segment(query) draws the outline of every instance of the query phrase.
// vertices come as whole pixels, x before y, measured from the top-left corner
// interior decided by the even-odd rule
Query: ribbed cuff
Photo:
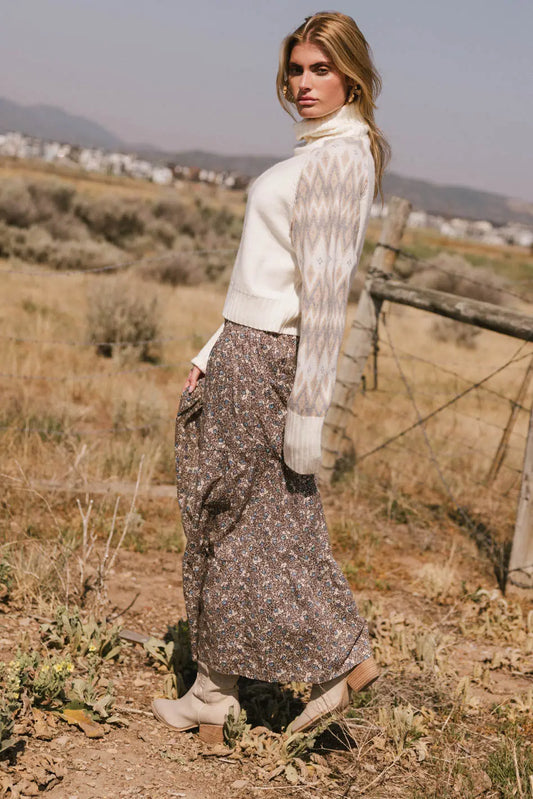
[[[190,361],[199,368],[204,373],[206,372],[208,359],[212,349],[222,332],[224,327],[224,321],[196,356]]]
[[[287,413],[284,436],[284,447],[283,452],[285,463],[294,471],[300,474],[315,474],[319,472],[321,465],[321,439],[324,417],[303,417],[293,412],[289,409]]]

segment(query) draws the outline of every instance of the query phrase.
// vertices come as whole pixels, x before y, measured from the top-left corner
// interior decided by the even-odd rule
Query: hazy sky
[[[377,118],[393,148],[392,170],[404,175],[499,192],[533,201],[533,60],[531,38],[533,27],[533,0],[369,0],[362,2],[309,3],[303,0],[107,0],[0,0],[0,95],[22,103],[49,103],[100,122],[129,142],[149,142],[170,149],[202,148],[225,153],[273,154],[287,157],[294,141],[290,118],[280,109],[273,90],[280,39],[314,11],[334,8],[355,17],[370,44],[384,83]]]

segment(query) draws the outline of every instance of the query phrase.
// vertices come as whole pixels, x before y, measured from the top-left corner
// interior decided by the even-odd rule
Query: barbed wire
[[[159,429],[161,425],[155,424],[145,424],[137,426],[118,427],[114,426],[107,428],[79,429],[56,429],[10,425],[0,425],[0,431],[8,432],[8,431],[45,435],[51,438],[67,436],[74,436],[111,435],[128,432],[135,432]],[[174,426],[174,419],[169,419],[168,424]]]
[[[467,378],[435,362],[420,357],[401,349],[402,355],[398,355],[398,346],[396,356],[400,360],[413,359],[432,366],[465,382],[471,382]],[[454,407],[454,414],[469,419],[502,432],[504,427],[483,417],[472,414]],[[499,398],[529,415],[530,410],[515,399],[502,394],[482,384],[478,389],[494,394]],[[426,398],[435,398],[449,395],[449,392],[431,392],[418,390],[416,395]],[[527,360],[532,353],[528,352],[521,356],[514,359],[504,367],[511,370],[515,364],[519,366],[523,360]],[[398,390],[377,388],[371,389],[368,393],[386,394],[398,396]],[[523,453],[523,447],[507,443],[508,449]],[[525,434],[513,429],[508,435],[519,436],[522,440],[526,438]],[[501,363],[497,365],[484,364],[485,368],[497,371]],[[394,360],[394,355],[390,353],[384,353],[380,351],[380,357],[388,357]],[[387,341],[380,339],[380,343],[389,346]],[[394,409],[387,407],[388,412],[394,413]]]
[[[484,386],[480,386],[479,391],[485,391],[512,405],[516,405],[520,410],[528,413],[529,409],[520,403],[505,395],[489,389]],[[428,398],[440,398],[449,396],[450,391],[438,391],[421,391],[417,392],[418,396]],[[366,393],[370,393],[375,391],[384,394],[395,395],[399,392],[397,390],[380,388],[376,389],[369,388]],[[461,413],[459,410],[457,413]]]
[[[424,416],[421,415],[413,395],[409,384],[405,376],[399,360],[395,360],[398,370],[406,388],[406,391],[415,409],[417,420],[403,430],[391,437],[381,444],[358,458],[359,462],[369,457],[395,441],[403,437],[419,426],[425,432],[424,424],[430,419],[453,405],[472,391],[478,388],[497,374],[505,369],[511,363],[515,362],[519,354],[526,344],[524,341],[509,360],[480,380],[472,384],[443,404],[430,412]],[[385,325],[391,349],[394,353],[394,350],[387,325]]]
[[[396,347],[395,351],[402,353],[412,359],[431,366],[446,374],[448,374],[464,382],[469,383],[470,379],[452,370],[438,364],[428,359],[418,356]],[[516,405],[522,410],[528,413],[530,410],[513,399],[484,384],[479,386],[482,390],[494,395],[500,399],[504,400],[509,403]],[[531,356],[531,350],[519,357],[514,357],[504,365],[504,369],[513,364],[519,363]],[[530,342],[524,341],[520,348],[520,350]],[[502,369],[496,368],[492,374],[496,374]],[[387,342],[380,338],[379,343],[383,343],[387,345]]]
[[[410,454],[418,457],[425,461],[428,459],[428,453],[416,448],[410,446],[403,441],[401,445],[393,443],[388,446],[386,450],[390,449],[398,453],[406,452]],[[491,496],[495,496],[507,500],[511,489],[518,489],[515,476],[514,483],[504,492],[500,491],[491,486],[490,491]],[[483,488],[487,491],[487,484],[484,482],[473,477],[468,477],[468,482],[476,486]],[[411,480],[410,476],[410,483],[426,488],[429,486],[427,480]],[[384,456],[385,450],[383,450],[383,454],[378,457],[377,460],[387,465],[390,465]]]
[[[135,347],[141,345],[174,343],[188,341],[195,337],[205,340],[209,338],[210,334],[201,335],[193,333],[188,335],[171,337],[138,339],[133,342],[121,339],[114,339],[106,341],[94,340],[46,339],[21,336],[10,334],[0,335],[0,341],[9,341],[16,343],[77,347],[83,348],[112,346]],[[399,357],[404,360],[416,360],[433,366],[437,369],[465,381],[469,380],[448,368],[454,365],[459,366],[464,365],[464,362],[448,362],[444,364],[434,361],[430,361],[414,354],[397,348],[397,351],[402,353]],[[379,352],[379,357],[393,359],[392,353]],[[498,364],[484,364],[485,368],[497,368]],[[447,392],[435,392],[434,396],[444,396]],[[379,343],[387,345],[387,341],[379,337]],[[522,359],[518,359],[515,363],[518,367]],[[509,397],[507,401],[514,402]],[[515,364],[510,364],[510,369]],[[428,393],[426,396],[433,396]]]
[[[124,270],[140,264],[145,265],[156,263],[177,256],[196,256],[216,254],[220,255],[236,254],[237,248],[224,249],[198,249],[170,250],[163,254],[156,256],[141,258],[130,259],[126,261],[115,264],[110,264],[100,267],[83,268],[62,270],[46,269],[38,270],[16,269],[11,268],[5,269],[0,269],[0,274],[12,274],[28,276],[55,277],[70,277],[74,275],[96,274]]]
[[[504,427],[483,417],[473,415],[454,407],[454,414],[474,421],[499,431],[503,433]],[[371,402],[372,395],[379,397],[381,395],[393,396],[396,397],[409,395],[401,393],[397,390],[379,388],[366,391],[365,397]],[[449,392],[442,392],[432,393],[421,391],[417,391],[417,396],[427,398],[435,398],[445,396],[449,396]],[[407,418],[408,414],[402,413],[387,405],[387,412]],[[509,434],[519,437],[523,440],[527,437],[525,434],[516,430],[512,430]],[[522,407],[519,403],[515,403],[520,410],[528,411]],[[513,445],[508,445],[514,449],[522,449]],[[380,403],[378,407],[383,407]]]
[[[5,379],[13,379],[29,381],[56,382],[65,382],[73,380],[92,380],[111,379],[117,376],[127,374],[148,374],[155,370],[171,370],[176,369],[180,366],[185,364],[189,365],[190,361],[180,361],[173,364],[154,364],[147,368],[120,369],[112,372],[84,374],[79,375],[74,373],[70,375],[61,376],[39,375],[32,375],[0,372],[0,378]]]
[[[412,415],[404,411],[403,412],[389,406],[385,406],[379,403],[374,406],[397,418],[412,421]],[[462,416],[488,425],[502,433],[504,428],[502,426],[488,422],[480,417],[475,417],[461,412],[454,407],[454,414]],[[468,445],[464,444],[467,448],[488,458],[492,458],[494,454],[482,449],[471,447]],[[522,455],[524,450],[523,446],[508,444],[508,449],[515,451]],[[436,411],[435,417],[440,413],[442,413],[450,407],[446,404]],[[511,435],[520,436],[521,440],[526,440],[524,435],[513,430]],[[389,395],[398,396],[398,392],[392,390],[384,392]],[[371,393],[379,394],[383,392],[380,390]],[[368,402],[372,401],[367,393]],[[359,418],[357,414],[351,414]],[[438,440],[443,437],[437,437]],[[408,396],[407,394],[402,396]],[[340,405],[338,407],[344,407]]]
[[[464,360],[460,361],[448,361],[444,362],[438,361],[427,361],[427,363],[432,365],[436,368],[439,368],[451,370],[452,367],[463,367],[466,365],[470,365]],[[424,360],[414,353],[410,353],[397,347],[396,349],[397,353],[401,353],[398,357],[402,360]],[[489,363],[484,363],[483,366],[490,369],[497,368],[501,362],[493,362]],[[382,357],[393,359],[392,353],[384,353],[380,351],[379,355]],[[379,339],[379,343],[387,345],[386,339]],[[512,369],[514,364],[510,364],[508,368]],[[521,363],[517,360],[517,364]]]
[[[12,335],[0,335],[0,340],[9,341],[16,343],[25,343],[49,345],[59,346],[60,345],[83,348],[88,347],[123,346],[136,347],[140,345],[171,343],[182,341],[188,341],[196,334],[192,334],[187,336],[163,338],[152,338],[135,340],[134,342],[126,340],[95,341],[87,340],[41,339],[21,337]]]
[[[358,464],[398,441],[405,438],[410,434],[421,428],[421,426],[428,418],[428,416],[424,416],[421,423],[418,419],[401,431],[393,436],[389,437],[368,451],[357,457]],[[461,448],[465,449],[474,454],[478,455],[487,460],[493,460],[494,454],[487,451],[461,441]],[[450,460],[458,457],[457,451],[439,451],[439,457]],[[523,470],[502,462],[501,467],[513,473],[521,475]],[[434,441],[439,441],[448,440],[446,436],[442,436],[433,435]],[[407,414],[395,413],[394,416],[409,418]],[[517,451],[524,451],[517,447],[512,447]]]
[[[395,253],[398,257],[406,259],[416,263],[421,264],[447,275],[480,287],[486,292],[488,283],[484,283],[477,279],[448,269],[437,264],[425,258],[422,258],[407,250],[380,242],[376,246],[389,250]],[[501,286],[489,286],[497,291],[508,295],[523,302],[526,301],[523,295]]]
[[[417,421],[416,426],[420,426],[429,454],[429,458],[432,463],[449,499],[469,530],[475,528],[469,515],[457,500],[454,493],[441,468],[437,457],[430,441],[424,425],[427,420],[422,417],[418,408],[413,392],[402,368],[400,360],[396,359],[396,364],[401,377],[411,401],[417,417]],[[508,363],[503,365],[498,371],[502,371],[509,363],[513,361],[526,346],[527,342],[522,342]],[[394,347],[388,326],[385,324],[389,345],[394,355],[395,352]],[[511,569],[507,567],[505,572],[508,574],[515,571],[523,571],[524,566]],[[485,378],[490,379],[494,373]],[[529,568],[528,564],[525,568]]]
[[[15,343],[24,343],[44,345],[64,346],[85,348],[96,347],[128,346],[132,347],[149,344],[160,344],[188,341],[193,337],[190,335],[186,336],[162,338],[148,338],[132,342],[118,339],[106,341],[75,340],[61,339],[41,339],[10,335],[0,336],[0,340],[11,341]],[[440,371],[468,383],[470,379],[463,376],[443,365],[397,348],[401,355],[397,355],[400,359],[413,360],[430,365]],[[528,409],[513,399],[487,386],[479,386],[480,389],[493,394],[503,400],[517,406],[521,410],[528,412]],[[59,378],[47,376],[41,377],[18,375],[11,373],[0,373],[0,377],[9,378],[63,380],[68,379],[63,376]],[[417,394],[428,398],[448,396],[449,392],[444,391],[422,392]],[[456,413],[494,427],[501,428],[479,417],[475,417],[457,409]],[[379,393],[397,394],[397,391],[383,389],[379,389]],[[393,359],[392,353],[384,353],[380,351],[379,356]],[[522,357],[512,362],[509,367],[521,364]],[[387,341],[380,337],[379,344],[388,345]],[[180,365],[188,364],[188,361],[179,361]],[[491,368],[497,367],[493,364],[484,366]],[[86,380],[91,376],[81,376]],[[208,335],[201,337],[207,339]],[[132,374],[132,369],[127,371]],[[114,372],[107,375],[112,376]],[[123,369],[121,373],[126,373]]]

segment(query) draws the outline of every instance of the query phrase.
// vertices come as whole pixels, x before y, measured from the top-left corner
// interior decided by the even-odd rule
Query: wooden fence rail
[[[387,300],[437,314],[454,320],[528,341],[533,341],[533,317],[489,303],[467,298],[436,290],[414,287],[398,281],[371,276],[368,289],[373,299],[381,301]]]

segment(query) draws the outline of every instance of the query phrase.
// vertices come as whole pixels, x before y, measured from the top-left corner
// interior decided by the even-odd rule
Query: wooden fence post
[[[515,399],[511,404],[511,412],[498,446],[495,456],[491,465],[485,481],[487,485],[491,485],[495,480],[498,475],[507,452],[510,437],[517,419],[519,411],[527,392],[531,380],[533,376],[533,355],[529,361],[528,366]]]
[[[514,534],[509,566],[509,581],[520,588],[533,588],[533,454],[533,409],[530,416],[529,427],[525,453],[521,487]]]
[[[331,481],[335,465],[340,455],[347,424],[350,416],[354,401],[373,343],[380,305],[373,300],[366,284],[360,297],[355,317],[349,332],[347,340],[339,359],[337,377],[332,400],[325,422],[322,443],[322,466],[320,474],[320,480],[327,483]],[[390,247],[398,249],[412,205],[407,200],[391,196],[388,206],[388,214],[385,220],[379,242],[374,251],[371,263],[371,269],[378,269],[384,272],[391,272],[396,258],[396,253]]]

